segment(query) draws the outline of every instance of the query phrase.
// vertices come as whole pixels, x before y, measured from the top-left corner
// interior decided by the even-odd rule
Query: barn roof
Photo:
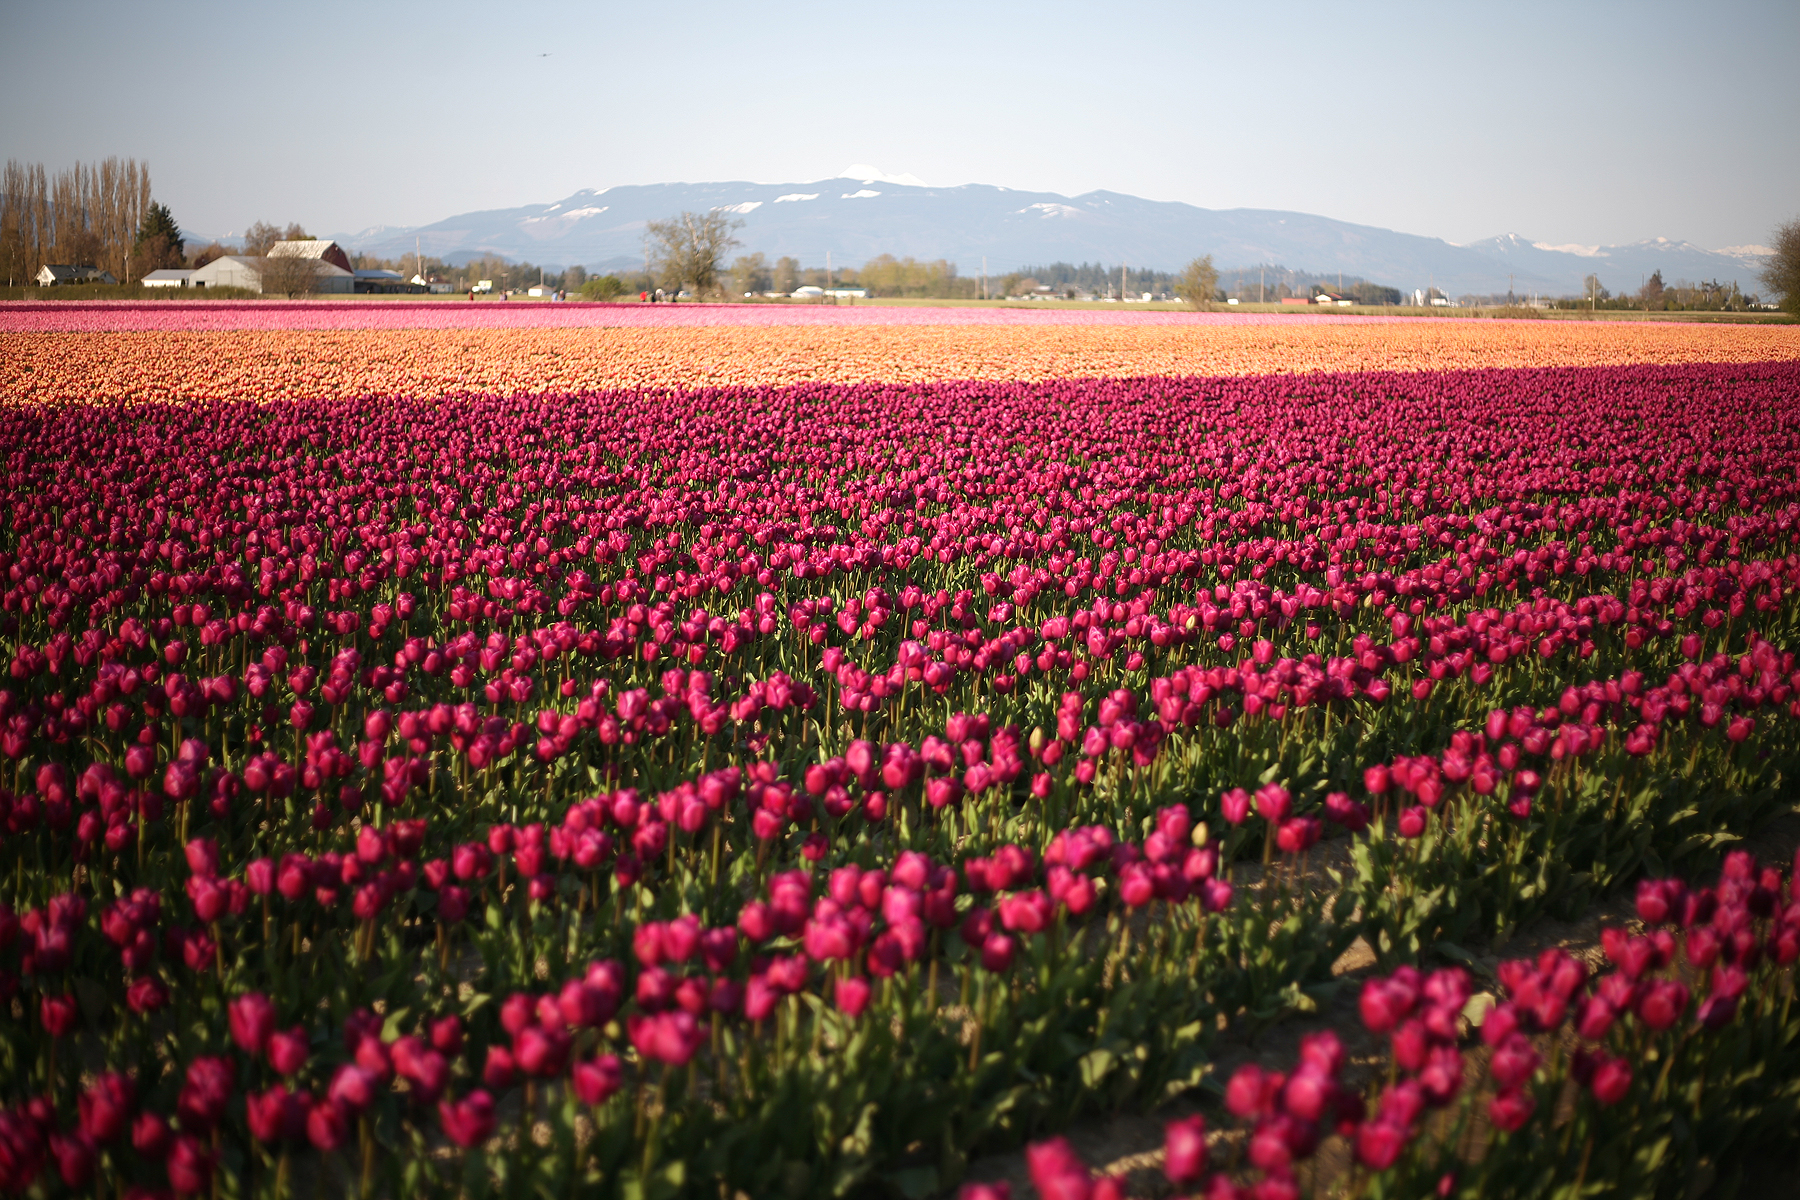
[[[268,257],[301,257],[323,260],[337,245],[334,241],[328,240],[313,239],[300,241],[283,241],[274,243],[266,252]]]

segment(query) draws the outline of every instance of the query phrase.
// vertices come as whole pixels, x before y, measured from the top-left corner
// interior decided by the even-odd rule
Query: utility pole
[[[1121,267],[1120,303],[1125,303],[1126,271],[1126,265],[1122,262]]]
[[[1259,265],[1259,304],[1265,303],[1266,265]]]
[[[988,299],[987,284],[987,260],[985,254],[982,258],[982,277],[981,282],[982,298],[984,301]]]

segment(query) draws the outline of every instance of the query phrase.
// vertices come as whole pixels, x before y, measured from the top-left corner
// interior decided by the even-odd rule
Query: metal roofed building
[[[227,255],[212,261],[192,273],[188,285],[194,287],[238,287],[257,292],[264,292],[264,279],[270,259],[238,255]],[[354,272],[326,260],[316,261],[317,274],[312,287],[314,293],[335,294],[351,293],[354,289]],[[270,257],[299,257],[316,258],[316,255],[271,255]],[[294,245],[302,243],[281,243],[285,245]]]
[[[409,281],[400,273],[389,269],[367,268],[354,271],[354,291],[359,294],[401,294],[424,293],[427,289],[424,285]]]
[[[335,241],[313,239],[305,240],[275,242],[266,253],[270,257],[298,257],[311,258],[335,266],[348,273],[354,272],[351,261],[346,253]]]

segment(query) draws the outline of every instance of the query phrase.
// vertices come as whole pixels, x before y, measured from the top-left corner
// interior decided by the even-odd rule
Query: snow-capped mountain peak
[[[836,178],[854,180],[865,183],[878,182],[904,186],[924,187],[929,186],[920,179],[910,173],[890,174],[871,164],[853,164],[844,169]]]

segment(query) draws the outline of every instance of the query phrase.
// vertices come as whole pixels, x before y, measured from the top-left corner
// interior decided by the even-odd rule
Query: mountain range
[[[1755,292],[1766,249],[1756,245],[1716,251],[1661,238],[1616,247],[1554,244],[1509,234],[1466,245],[1298,212],[1257,209],[1213,210],[1098,190],[1074,197],[978,184],[933,188],[914,178],[858,164],[834,179],[782,184],[738,182],[652,184],[579,191],[552,203],[465,213],[418,227],[377,227],[333,236],[351,250],[391,258],[421,250],[455,263],[490,254],[558,267],[579,263],[591,270],[615,270],[643,263],[645,223],[684,211],[726,210],[742,220],[741,251],[796,257],[806,266],[859,264],[879,254],[951,260],[963,276],[985,269],[995,277],[1031,264],[1088,261],[1173,270],[1208,252],[1222,269],[1271,264],[1317,273],[1341,272],[1409,291],[1434,285],[1450,295],[1502,293],[1579,294],[1590,272],[1615,292],[1636,291],[1644,277],[1659,269],[1666,283],[1715,279]]]

